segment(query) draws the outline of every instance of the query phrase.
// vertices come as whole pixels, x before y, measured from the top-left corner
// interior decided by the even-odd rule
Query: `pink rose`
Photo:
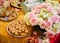
[[[40,4],[36,6],[33,8],[32,7],[32,11],[35,11],[36,14],[39,14],[40,13],[40,9],[43,8],[47,8],[47,3],[44,3]]]
[[[40,13],[40,9],[36,9],[35,11],[34,9],[35,14],[39,14]]]
[[[39,6],[38,4],[35,8],[39,9],[43,7],[40,3]]]
[[[52,12],[53,8],[49,6],[47,7],[47,11]]]
[[[0,7],[1,8],[2,8],[1,4]]]
[[[32,26],[39,24],[38,23],[38,18],[36,17],[34,17],[30,19],[30,22]]]
[[[45,29],[46,23],[44,21],[39,24],[42,29]]]
[[[40,37],[38,40],[38,43],[42,43],[42,39]]]
[[[39,5],[37,5],[30,10],[33,10],[42,8],[41,4],[40,3]]]
[[[46,8],[47,7],[47,3],[44,3],[40,4],[32,8],[33,11],[36,7],[36,9]]]
[[[38,8],[32,8],[32,12],[35,12],[35,14],[39,14],[40,13],[40,9]]]
[[[43,21],[39,24],[42,29],[50,29],[52,26],[53,22],[49,20],[44,20],[46,21]]]
[[[53,38],[54,37],[54,33],[50,32],[47,32],[45,33],[47,38]]]
[[[41,6],[42,8],[46,8],[47,7],[47,3],[42,3]]]
[[[58,14],[60,14],[60,8],[57,9]]]
[[[52,24],[53,24],[52,21],[49,20],[45,20],[46,26],[44,27],[48,29],[51,28]]]
[[[54,15],[51,17],[51,21],[55,22],[53,23],[58,22],[59,16],[58,15]]]
[[[60,22],[60,15],[58,21]]]
[[[28,14],[28,18],[30,19],[36,17],[35,13],[31,12]]]
[[[5,2],[3,1],[5,0],[0,0],[1,3]]]

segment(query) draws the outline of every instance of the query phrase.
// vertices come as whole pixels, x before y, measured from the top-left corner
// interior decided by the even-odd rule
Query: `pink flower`
[[[58,20],[60,23],[60,16]]]
[[[38,8],[32,8],[32,12],[35,12],[35,14],[39,14],[40,13],[40,9]]]
[[[42,8],[46,8],[47,7],[47,3],[42,3],[41,6]]]
[[[58,14],[60,14],[60,8],[57,9]]]
[[[53,38],[54,37],[54,33],[52,32],[47,32],[45,33],[47,38]]]
[[[38,40],[38,43],[42,43],[42,39],[40,37]]]
[[[30,10],[34,10],[42,8],[42,5],[40,4],[38,5],[37,5]]]
[[[53,23],[58,22],[59,16],[58,15],[54,15],[51,17],[51,21],[55,22]]]
[[[52,25],[52,22],[47,20],[43,21],[39,24],[42,29],[50,29]]]
[[[46,23],[43,21],[39,24],[42,29],[45,29]]]
[[[29,20],[30,19],[34,17],[36,17],[36,15],[32,12],[31,11],[28,15]]]
[[[47,7],[47,11],[52,12],[53,8],[49,6]]]
[[[35,7],[35,8],[39,9],[42,8],[42,5],[40,4]]]
[[[40,9],[36,9],[35,11],[34,9],[35,14],[39,14],[40,13]]]
[[[46,8],[47,7],[47,3],[44,3],[40,4],[32,8],[33,11],[36,7],[36,9]]]
[[[2,8],[1,4],[0,7],[1,8]]]
[[[37,14],[41,13],[40,12],[40,9],[43,8],[47,8],[47,3],[43,3],[41,4],[40,4],[31,9],[33,11]]]
[[[3,1],[5,0],[0,0],[1,3],[5,2]]]
[[[51,28],[52,24],[53,24],[52,21],[49,20],[45,20],[46,25],[45,28],[47,29]]]
[[[32,26],[39,24],[38,23],[38,18],[36,17],[34,17],[30,19],[30,22]]]

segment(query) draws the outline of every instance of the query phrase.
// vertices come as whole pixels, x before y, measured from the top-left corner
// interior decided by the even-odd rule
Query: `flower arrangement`
[[[53,33],[58,33],[59,32],[60,24],[60,16],[57,14],[60,14],[60,4],[58,2],[54,1],[50,1],[49,3],[47,2],[45,2],[36,6],[31,9],[31,12],[29,12],[24,16],[24,20],[28,26],[32,26],[39,25],[42,29],[51,30],[55,32]]]

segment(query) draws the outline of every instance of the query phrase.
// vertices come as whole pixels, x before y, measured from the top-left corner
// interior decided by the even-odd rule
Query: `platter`
[[[30,36],[31,30],[32,28],[27,26],[23,21],[17,20],[19,21],[13,21],[8,24],[7,29],[8,34],[14,37],[25,37]]]
[[[19,12],[15,10],[17,9],[10,8],[6,8],[8,9],[4,10],[2,14],[0,14],[0,20],[5,21],[10,21],[15,20],[18,16],[17,12]]]

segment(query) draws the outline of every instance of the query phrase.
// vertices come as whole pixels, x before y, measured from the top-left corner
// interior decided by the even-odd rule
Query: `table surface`
[[[0,43],[26,43],[26,37],[24,38],[16,38],[12,36],[10,36],[7,32],[6,28],[7,26],[10,22],[5,22],[0,20]],[[19,15],[16,19],[16,20],[21,19],[23,19],[24,14],[22,10],[20,9],[18,13]],[[60,0],[59,0],[59,1],[60,1]]]
[[[0,43],[26,43],[26,38],[16,38],[12,36],[10,36],[7,32],[6,28],[7,26],[10,22],[5,22],[0,20]],[[20,9],[21,10],[17,13],[20,15],[16,18],[16,20],[19,19],[23,19],[24,14],[22,10]]]

